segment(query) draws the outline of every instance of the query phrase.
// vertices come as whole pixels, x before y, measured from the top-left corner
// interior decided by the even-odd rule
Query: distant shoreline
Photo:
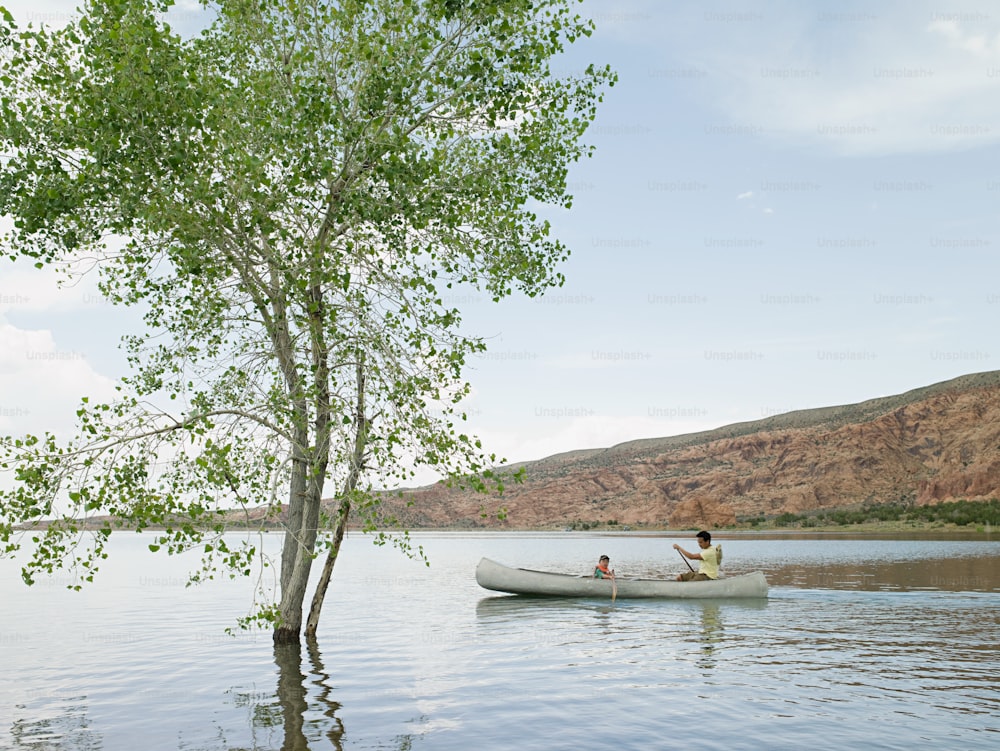
[[[1000,527],[988,524],[965,525],[933,523],[919,524],[892,522],[807,527],[771,525],[711,527],[707,528],[712,535],[795,535],[894,534],[937,534],[958,536],[979,535],[989,536],[1000,531]],[[520,527],[514,526],[492,527],[441,526],[430,527],[386,528],[379,530],[388,534],[445,533],[528,533],[543,534],[620,535],[669,534],[679,536],[689,536],[702,529],[698,527],[675,528],[654,526],[605,525],[581,529],[561,527]],[[224,533],[241,532],[255,532],[280,535],[285,530],[280,526],[263,527],[241,524],[227,524]],[[140,534],[152,533],[161,534],[167,531],[166,526],[150,526],[138,531],[126,526],[112,527],[112,532]],[[104,527],[100,524],[80,525],[79,532],[94,532]],[[359,526],[347,529],[350,535],[365,534]],[[44,524],[28,528],[20,528],[21,532],[44,528]]]
[[[672,527],[654,524],[625,524],[615,520],[570,521],[540,526],[517,526],[510,524],[510,518],[491,526],[463,524],[424,526],[386,526],[377,531],[393,534],[432,532],[587,533],[662,534],[689,535],[703,528],[715,534],[788,534],[856,535],[881,534],[991,535],[994,528],[1000,529],[1000,500],[993,498],[987,501],[949,501],[931,506],[913,506],[906,504],[886,504],[851,510],[843,509],[814,514],[783,514],[773,517],[746,518],[729,525],[720,525]],[[273,516],[248,519],[242,514],[209,526],[194,524],[184,519],[173,520],[174,524],[159,523],[146,526],[141,530],[162,534],[178,529],[190,531],[194,528],[209,537],[216,531],[233,532],[250,531],[281,534],[284,530],[280,520]],[[75,532],[120,531],[137,532],[135,527],[107,516],[75,520]],[[56,521],[44,520],[32,525],[23,525],[18,528],[21,533],[46,528]],[[362,530],[359,525],[349,524],[348,532],[355,534]]]

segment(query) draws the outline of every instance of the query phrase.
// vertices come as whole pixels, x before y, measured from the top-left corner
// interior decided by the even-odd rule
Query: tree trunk
[[[345,497],[341,503],[338,514],[333,541],[325,561],[323,570],[312,599],[311,606],[306,626],[306,635],[307,639],[315,638],[318,627],[319,619],[334,566],[337,559],[345,532],[350,511],[350,501]]]
[[[359,353],[358,361],[356,365],[356,381],[357,385],[355,415],[355,431],[353,453],[350,472],[346,480],[338,511],[333,540],[324,565],[323,571],[314,593],[306,628],[307,638],[315,638],[318,627],[319,619],[334,566],[340,550],[350,514],[352,495],[356,488],[363,468],[369,423],[365,413],[365,390],[366,382],[364,353]]]
[[[321,485],[308,480],[307,472],[314,471],[303,463],[296,463],[293,467],[292,488],[304,488],[298,499],[292,498],[292,504],[299,502],[302,506],[300,513],[301,523],[297,529],[288,524],[282,562],[280,620],[274,631],[273,638],[276,644],[299,642],[303,615],[303,605],[314,553],[318,529],[321,500]],[[302,473],[302,477],[296,478],[297,473]]]
[[[282,558],[280,620],[274,631],[273,637],[275,644],[299,642],[302,625],[304,601],[317,539],[323,488],[326,475],[328,446],[324,444],[320,460],[313,463],[304,460],[294,462],[292,469],[290,504]],[[356,395],[354,444],[351,469],[345,482],[331,549],[324,566],[324,570],[311,604],[307,634],[315,637],[322,605],[346,528],[351,504],[350,499],[356,487],[362,471],[368,431],[368,421],[365,415],[365,357],[362,351],[356,364],[357,391]],[[326,433],[320,428],[329,421],[325,418],[317,419],[317,433]],[[298,527],[293,523],[299,521]]]
[[[297,455],[293,460],[290,482],[288,505],[284,521],[285,535],[281,559],[281,568],[280,583],[283,590],[291,580],[295,557],[303,527],[303,519],[305,507],[306,487],[304,466],[305,460]]]

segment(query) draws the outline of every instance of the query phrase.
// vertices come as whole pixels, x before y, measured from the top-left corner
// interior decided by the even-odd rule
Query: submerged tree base
[[[282,626],[274,628],[273,637],[273,641],[275,645],[294,644],[301,644],[300,630]]]

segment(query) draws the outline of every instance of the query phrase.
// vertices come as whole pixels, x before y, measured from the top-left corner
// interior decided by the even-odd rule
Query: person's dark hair
[[[599,561],[608,560],[610,560],[608,556],[606,555],[602,555],[601,557],[600,555]]]
[[[711,542],[711,534],[708,532],[703,530],[698,532],[696,536],[698,538],[702,538],[707,542]]]

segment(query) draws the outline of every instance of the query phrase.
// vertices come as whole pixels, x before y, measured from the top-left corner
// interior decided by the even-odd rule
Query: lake
[[[520,533],[414,533],[431,561],[430,568],[357,534],[348,538],[335,572],[316,644],[274,650],[268,632],[225,634],[250,607],[254,582],[224,580],[186,589],[186,574],[198,560],[146,552],[151,535],[116,534],[104,571],[81,592],[67,591],[65,575],[24,587],[15,561],[0,561],[0,650],[0,749],[87,751],[286,749],[518,749],[845,749],[997,749],[1000,745],[1000,543],[983,534],[976,539],[857,539],[836,535],[715,535],[725,550],[723,570],[731,575],[760,568],[773,586],[766,601],[541,600],[500,595],[477,587],[473,570],[482,555],[516,566],[587,574],[605,552],[620,576],[661,576],[687,569],[671,544],[697,549],[690,532],[672,534]],[[265,548],[278,552],[280,535],[263,535]]]

